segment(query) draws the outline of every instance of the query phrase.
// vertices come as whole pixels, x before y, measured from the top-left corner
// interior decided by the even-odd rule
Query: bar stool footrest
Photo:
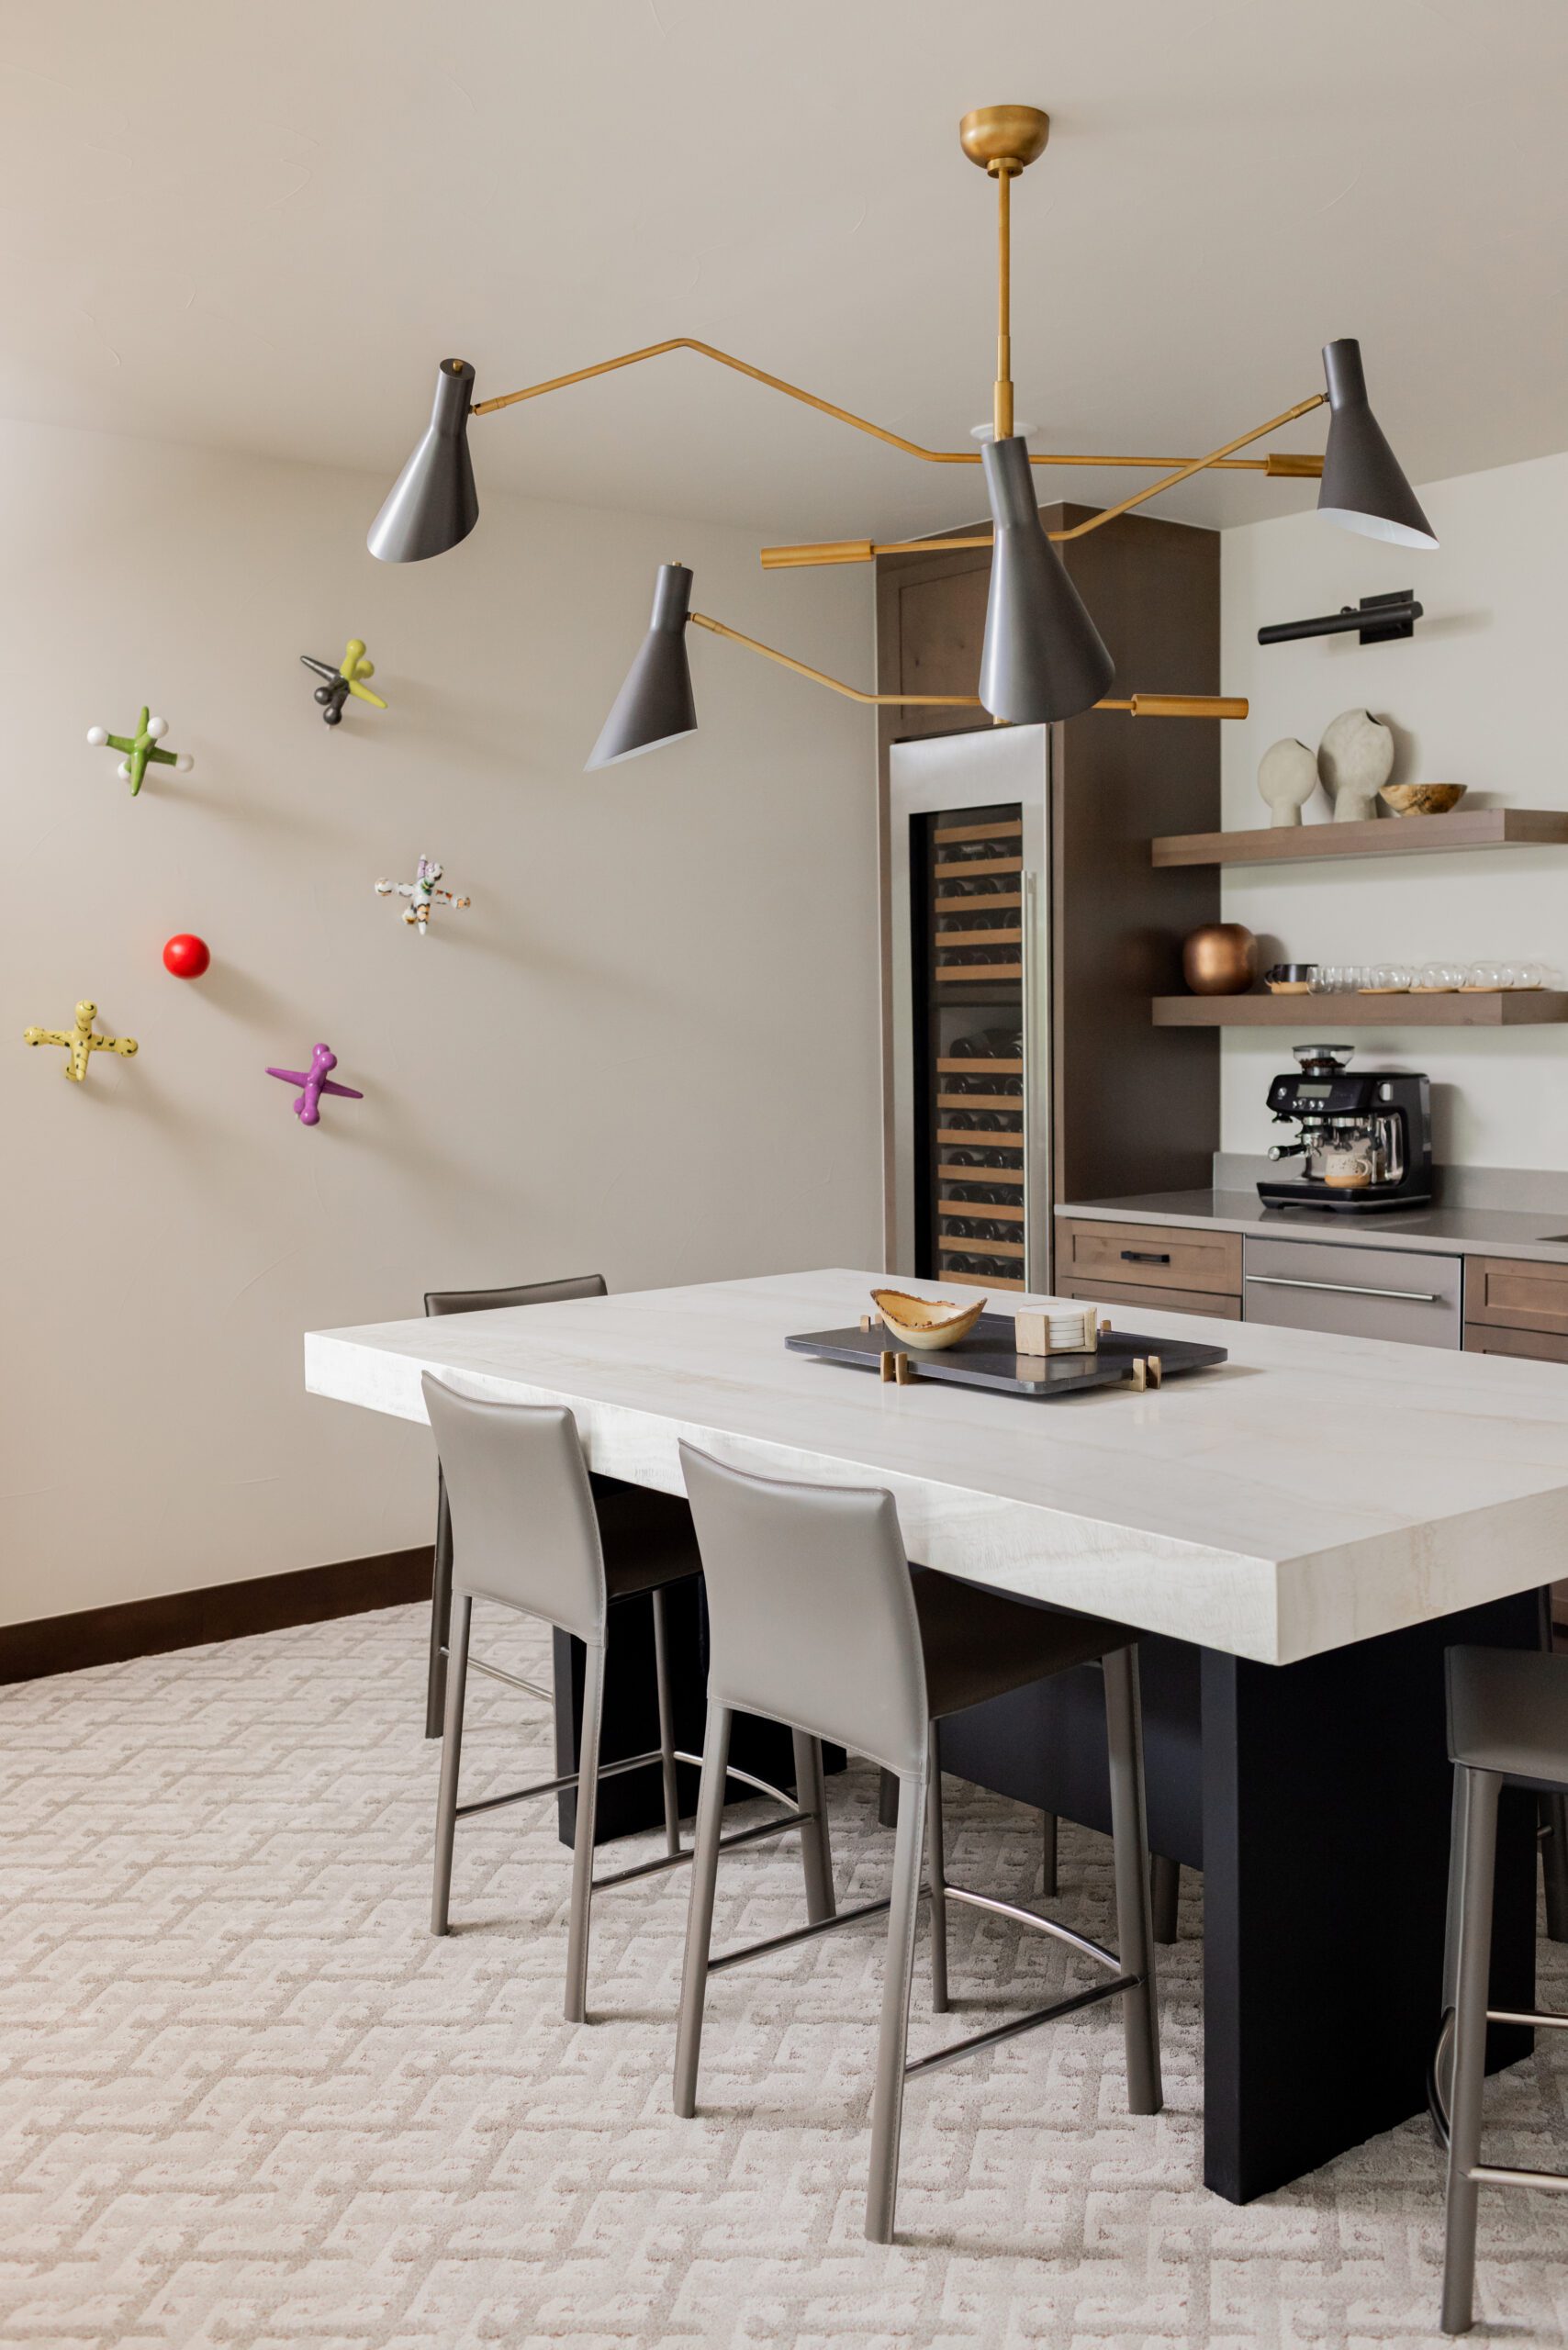
[[[1067,2015],[1137,1987],[1144,1979],[1139,1974],[1128,1973],[1090,1986],[1061,2000],[950,2043],[903,2066],[906,2079],[934,2070],[963,2056],[1000,2043]]]
[[[674,1854],[666,1854],[593,1879],[593,1890],[611,1887],[690,1863],[694,1857],[694,1848],[688,1847]],[[788,1816],[732,1832],[720,1839],[720,1852],[760,1841],[808,1823],[817,1817],[816,1811],[803,1812],[791,1810]]]

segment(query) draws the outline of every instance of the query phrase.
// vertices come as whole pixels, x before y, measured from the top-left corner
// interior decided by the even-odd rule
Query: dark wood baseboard
[[[429,1599],[431,1586],[432,1550],[422,1547],[0,1627],[0,1684],[8,1684]]]

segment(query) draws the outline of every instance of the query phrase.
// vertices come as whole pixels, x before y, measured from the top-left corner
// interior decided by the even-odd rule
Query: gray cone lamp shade
[[[1103,699],[1114,678],[1114,662],[1040,522],[1025,440],[1014,436],[984,445],[982,458],[994,526],[994,542],[979,691],[981,706],[994,717],[1014,723],[1048,722],[1075,716]]]
[[[447,359],[442,362],[430,424],[376,516],[366,541],[371,554],[386,562],[414,563],[447,551],[467,537],[478,519],[478,504],[466,434],[476,371],[465,360]]]
[[[693,573],[686,565],[666,563],[658,571],[650,626],[584,769],[588,773],[617,764],[696,731],[697,721],[686,643],[687,622]]]
[[[1330,409],[1330,424],[1317,504],[1317,511],[1356,532],[1403,546],[1435,549],[1439,542],[1369,405],[1359,341],[1343,338],[1326,346],[1322,353]]]

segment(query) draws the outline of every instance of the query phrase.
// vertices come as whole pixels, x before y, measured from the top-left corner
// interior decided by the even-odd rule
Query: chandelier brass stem
[[[947,464],[978,465],[982,462],[978,451],[942,452],[926,447],[695,338],[677,337],[472,405],[469,414],[479,418],[527,400],[577,385],[675,351],[687,350],[711,360],[922,461]],[[1156,469],[1184,462],[1164,457],[1121,454],[1106,455],[1055,453],[1034,455],[1030,462],[1040,466],[1093,466]],[[1314,455],[1222,462],[1219,469],[1318,475],[1322,461]]]
[[[1014,386],[1012,380],[1010,318],[1010,183],[1015,167],[1006,161],[994,165],[998,194],[998,332],[996,375],[993,389],[993,438],[998,441],[1014,437]]]
[[[688,614],[689,623],[735,643],[862,705],[980,708],[979,696],[887,693],[865,691],[766,644],[710,616],[693,610]],[[1245,698],[1193,695],[1136,694],[1127,698],[1104,699],[1094,707],[1132,715],[1217,719],[1245,719],[1249,708]]]

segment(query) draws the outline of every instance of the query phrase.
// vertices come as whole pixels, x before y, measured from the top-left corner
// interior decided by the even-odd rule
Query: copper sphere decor
[[[1259,957],[1257,937],[1245,924],[1231,923],[1206,924],[1189,934],[1182,946],[1182,972],[1187,987],[1194,995],[1206,996],[1238,994],[1249,991],[1256,980]]]

